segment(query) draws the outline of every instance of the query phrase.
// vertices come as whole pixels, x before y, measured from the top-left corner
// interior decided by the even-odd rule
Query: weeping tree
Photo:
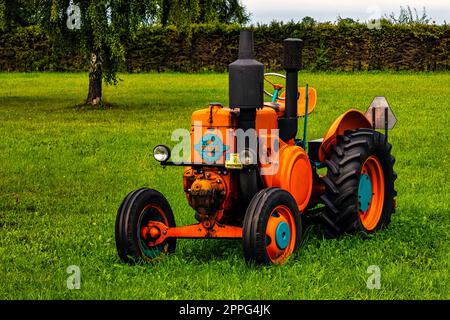
[[[183,27],[193,23],[218,22],[242,24],[248,22],[249,17],[239,0],[66,0],[0,0],[0,29],[7,29],[15,18],[21,24],[27,23],[40,25],[50,39],[55,56],[59,53],[81,51],[90,64],[89,75],[89,84],[86,104],[96,105],[101,103],[102,93],[102,83],[111,84],[117,84],[117,71],[120,65],[125,59],[125,44],[134,38],[139,26],[160,23],[164,25],[171,24]]]
[[[32,5],[36,10],[37,23],[43,27],[52,42],[55,51],[80,50],[90,62],[88,95],[86,100],[86,104],[96,105],[101,103],[103,81],[107,84],[117,84],[117,71],[119,66],[125,59],[125,50],[124,43],[135,36],[137,29],[143,24],[150,23],[157,17],[159,0],[79,0],[75,1],[67,0],[31,0]]]
[[[246,12],[246,10],[239,0],[228,0],[224,1],[214,0],[208,0],[215,3],[217,14],[217,18],[216,18],[219,22],[226,23],[230,23],[245,24],[250,21],[250,14]],[[208,19],[207,19],[202,22],[208,22]]]
[[[0,0],[0,30],[9,31],[13,28],[23,26],[28,26],[33,24],[34,14],[34,10],[29,4],[27,0]]]
[[[160,21],[163,26],[171,24],[178,25],[184,25],[192,23],[208,23],[212,22],[244,24],[250,21],[250,16],[246,11],[240,0],[160,0],[159,6],[161,9]]]

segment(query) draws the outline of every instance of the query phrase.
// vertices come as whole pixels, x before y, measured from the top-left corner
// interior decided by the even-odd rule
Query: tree
[[[125,59],[125,43],[135,37],[137,29],[141,26],[160,22],[164,25],[173,24],[180,26],[185,26],[192,23],[216,22],[233,23],[244,23],[248,21],[249,17],[239,0],[72,0],[0,0],[0,30],[10,25],[13,18],[18,22],[22,16],[26,22],[39,24],[43,28],[52,43],[53,52],[62,52],[80,50],[90,63],[89,76],[89,87],[86,104],[96,105],[101,102],[103,81],[107,84],[117,84],[117,71],[119,66]]]
[[[217,16],[217,20],[222,23],[230,23],[245,24],[249,22],[250,18],[250,14],[247,13],[245,8],[239,0],[231,0],[221,1],[216,0],[210,2],[216,3]],[[200,22],[210,22],[206,20]]]
[[[305,16],[301,21],[302,24],[308,26],[313,26],[318,22],[315,19],[309,16]]]
[[[246,11],[240,0],[160,0],[161,16],[161,24],[164,26],[171,24],[178,25],[185,25],[195,23],[208,23],[212,22],[246,24],[250,20],[250,16]]]
[[[160,4],[161,16],[160,21],[163,26],[164,26],[168,25],[169,21],[171,5],[172,0],[160,0]]]
[[[33,8],[27,5],[29,3],[25,0],[0,0],[0,30],[4,30],[8,31],[12,28],[22,26],[27,26],[33,23]]]
[[[339,24],[357,24],[358,22],[359,21],[355,20],[352,18],[346,17],[348,18],[344,18],[339,15],[336,22]]]
[[[397,18],[394,12],[385,17],[390,21],[395,24],[429,24],[432,20],[426,12],[426,8],[424,6],[420,15],[416,8],[411,9],[409,5],[405,8],[400,5],[400,12]]]
[[[140,25],[151,22],[155,18],[158,11],[158,0],[79,0],[75,3],[71,0],[30,0],[32,7],[36,9],[37,23],[42,26],[49,36],[55,50],[79,49],[90,61],[88,97],[87,95],[86,104],[96,105],[101,102],[102,94],[102,79],[108,84],[117,84],[117,79],[116,73],[119,65],[125,58],[125,51],[124,44],[126,40],[134,37]]]

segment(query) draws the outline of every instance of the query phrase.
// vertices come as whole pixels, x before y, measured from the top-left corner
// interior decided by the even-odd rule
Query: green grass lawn
[[[301,73],[300,79],[317,88],[318,105],[310,120],[309,138],[320,138],[337,116],[350,107],[365,111],[375,95],[386,95],[399,121],[389,136],[396,159],[398,208],[389,228],[367,240],[349,236],[336,240],[325,239],[317,226],[306,230],[304,246],[283,266],[250,268],[245,264],[241,242],[232,240],[179,240],[176,254],[167,257],[158,264],[129,266],[120,262],[115,250],[114,223],[117,209],[127,192],[142,186],[156,188],[166,195],[174,211],[178,225],[196,222],[182,191],[182,168],[162,168],[152,159],[151,150],[158,143],[174,145],[170,140],[172,129],[189,127],[191,113],[213,101],[227,102],[227,74],[155,74],[121,75],[124,80],[118,87],[104,87],[104,97],[117,106],[103,111],[72,107],[87,95],[87,74],[50,74],[33,73],[29,74],[0,74],[0,299],[351,299],[450,299],[450,224],[450,163],[450,74],[408,73],[345,74]],[[79,265],[82,276],[81,290],[69,290],[66,286],[68,265]],[[381,268],[381,289],[369,290],[366,285],[370,264]]]

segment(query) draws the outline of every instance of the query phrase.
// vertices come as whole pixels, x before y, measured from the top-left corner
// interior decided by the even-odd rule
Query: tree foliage
[[[282,69],[281,58],[282,40],[289,37],[298,37],[304,40],[303,61],[303,68],[309,70],[351,71],[372,70],[450,71],[450,25],[398,25],[383,19],[380,29],[370,29],[364,23],[350,24],[318,23],[313,26],[302,23],[275,23],[254,27],[255,37],[255,48],[257,59],[265,64],[267,70],[275,71]],[[164,27],[157,25],[139,28],[135,39],[125,44],[126,48],[126,61],[118,69],[123,72],[175,71],[179,72],[226,71],[228,64],[236,58],[238,51],[239,32],[241,28],[237,25],[213,24],[189,25],[192,36],[192,42],[186,42],[186,32],[174,26]],[[26,27],[10,32],[0,38],[0,71],[86,71],[89,67],[77,54],[59,55],[50,60],[48,54],[50,47],[44,33],[35,27]]]
[[[78,0],[76,4],[80,10],[80,23],[78,28],[69,26],[78,18],[76,11],[72,10],[73,0],[30,0],[36,11],[37,22],[48,34],[57,51],[63,51],[77,47],[88,59],[92,53],[97,55],[102,63],[103,77],[107,83],[117,83],[116,74],[118,66],[125,58],[125,49],[123,45],[125,40],[133,38],[140,25],[145,21],[149,21],[156,16],[158,0]]]
[[[36,23],[41,26],[53,44],[54,53],[58,55],[69,50],[79,49],[87,61],[93,53],[100,59],[102,67],[102,75],[105,81],[110,84],[117,82],[116,73],[119,66],[125,59],[125,50],[124,43],[133,39],[138,29],[143,25],[152,25],[156,23],[171,24],[182,27],[195,23],[207,23],[211,22],[244,24],[249,21],[249,17],[239,0],[76,0],[0,0],[0,28],[6,29],[13,24],[25,25]],[[81,14],[79,28],[69,28],[69,24],[76,18],[74,10],[69,10],[74,4],[78,6]]]
[[[230,23],[245,24],[249,22],[250,16],[246,11],[240,0],[160,0],[159,6],[161,10],[160,21],[163,26],[170,25],[185,26],[194,23]]]
[[[29,5],[29,1],[25,0],[0,0],[0,30],[9,30],[14,27],[27,26],[32,25],[34,21],[34,12],[33,8]]]
[[[313,26],[317,24],[317,21],[313,18],[309,16],[306,16],[302,18],[301,23],[308,26]]]

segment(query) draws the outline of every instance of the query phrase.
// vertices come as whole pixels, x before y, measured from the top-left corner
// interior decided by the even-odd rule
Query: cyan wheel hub
[[[372,198],[372,184],[369,175],[365,174],[361,174],[360,176],[358,192],[358,205],[359,209],[363,212],[367,211],[370,206]]]
[[[290,237],[291,235],[289,225],[285,222],[284,221],[279,223],[276,229],[276,243],[279,248],[283,250],[287,247],[290,241]]]

